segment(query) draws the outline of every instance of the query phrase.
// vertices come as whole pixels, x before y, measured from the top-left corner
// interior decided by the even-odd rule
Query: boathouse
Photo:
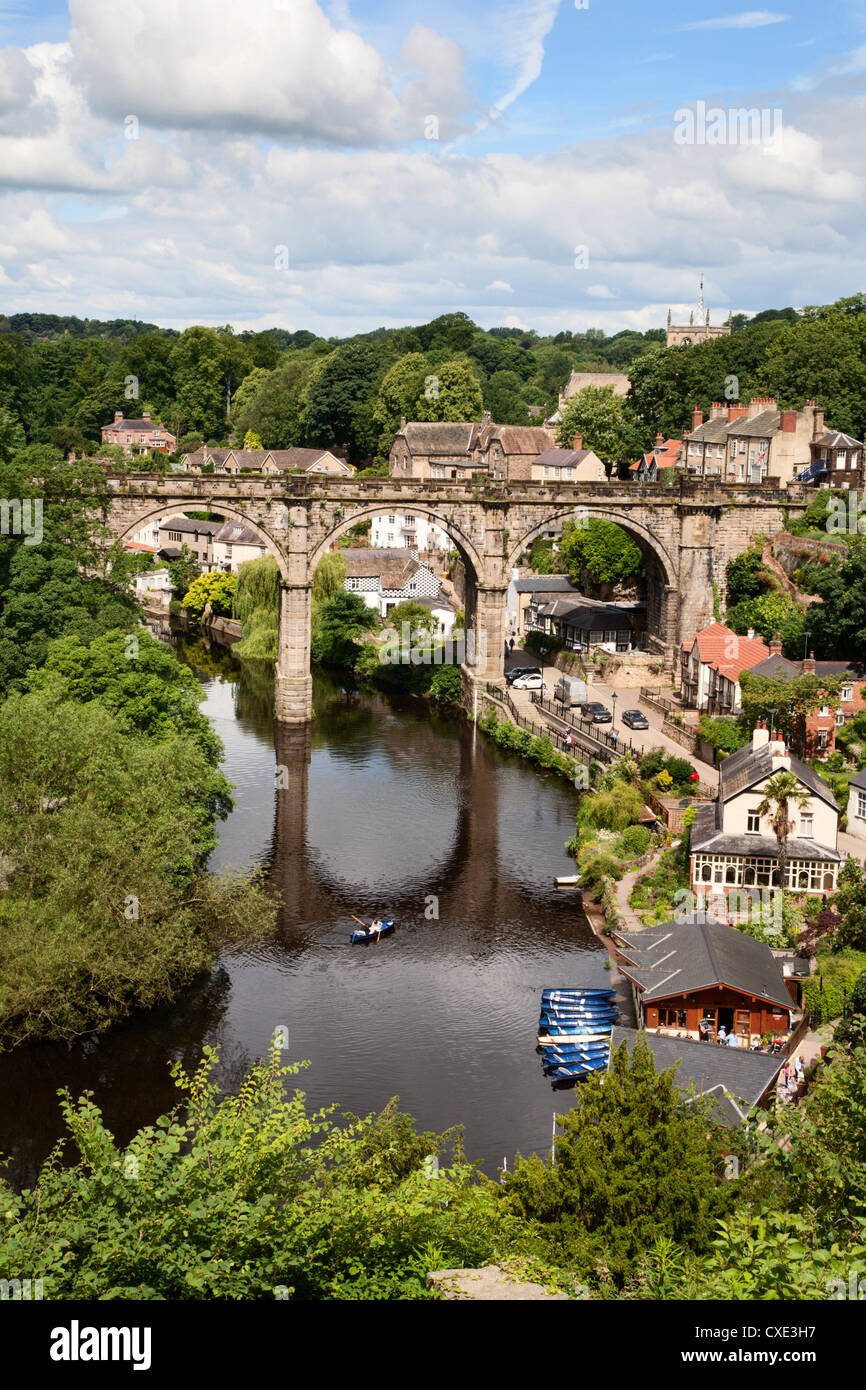
[[[631,982],[639,1026],[653,1032],[705,1042],[718,1042],[722,1027],[727,1039],[733,1034],[737,1047],[748,1049],[754,1038],[770,1033],[786,1037],[796,1005],[776,960],[767,945],[701,913],[694,913],[680,922],[673,921],[631,933],[613,933],[620,972]]]
[[[611,1057],[624,1041],[631,1053],[638,1038],[642,1036],[653,1056],[657,1072],[667,1071],[676,1066],[675,1081],[688,1100],[702,1096],[711,1097],[713,1118],[726,1127],[737,1128],[743,1123],[752,1108],[761,1106],[773,1095],[778,1074],[786,1059],[782,1054],[771,1055],[721,1047],[704,1047],[698,1042],[616,1026],[612,1029]]]

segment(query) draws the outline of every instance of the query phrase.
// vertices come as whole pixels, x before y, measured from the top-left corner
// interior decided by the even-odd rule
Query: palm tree
[[[791,810],[806,811],[811,803],[811,799],[795,774],[790,771],[780,771],[768,781],[764,789],[764,796],[757,809],[758,816],[769,818],[778,843],[778,876],[780,889],[784,889],[787,864],[787,842],[795,823],[790,817]]]

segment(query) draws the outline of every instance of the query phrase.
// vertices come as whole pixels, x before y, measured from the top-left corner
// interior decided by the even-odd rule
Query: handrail
[[[560,704],[557,709],[554,701],[540,696],[537,691],[531,691],[532,703],[547,711],[566,724],[575,731],[607,748],[615,754],[624,755],[629,752],[641,758],[644,753],[643,747],[639,747],[626,737],[621,738],[617,732],[607,733],[592,722],[566,715],[566,707]]]

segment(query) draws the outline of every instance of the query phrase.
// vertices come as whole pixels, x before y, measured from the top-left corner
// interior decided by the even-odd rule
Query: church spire
[[[700,281],[698,309],[698,318],[699,322],[705,318],[705,313],[703,293],[703,288],[704,282],[702,273]]]

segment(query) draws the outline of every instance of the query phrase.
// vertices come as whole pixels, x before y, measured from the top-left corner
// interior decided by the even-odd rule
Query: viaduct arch
[[[714,618],[714,594],[723,591],[727,561],[746,548],[754,534],[781,529],[787,516],[805,511],[807,499],[802,484],[776,489],[680,479],[678,486],[606,482],[554,487],[541,483],[476,481],[433,481],[294,476],[277,478],[254,475],[132,475],[109,476],[108,524],[118,537],[127,537],[157,517],[205,509],[251,526],[276,561],[281,575],[279,641],[276,674],[276,715],[285,724],[303,724],[311,718],[310,632],[312,575],[321,556],[352,526],[382,512],[411,510],[432,520],[454,541],[467,570],[466,622],[475,635],[475,664],[463,667],[464,687],[502,681],[506,594],[514,562],[535,537],[566,520],[584,517],[613,521],[633,536],[647,559],[650,572],[647,630],[648,646],[673,667],[680,644]]]

